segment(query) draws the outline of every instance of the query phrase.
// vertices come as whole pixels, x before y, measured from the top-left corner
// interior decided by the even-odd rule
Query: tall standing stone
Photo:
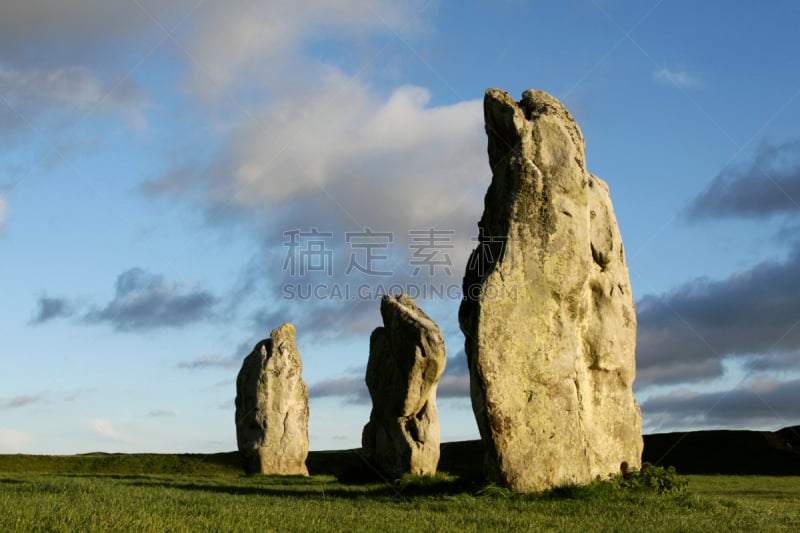
[[[411,297],[404,295],[382,297],[380,308],[384,326],[376,328],[371,335],[366,381],[373,404],[370,419],[363,431],[362,442],[364,452],[371,464],[386,475],[398,476],[404,473],[431,475],[436,472],[440,451],[440,431],[435,399],[438,383],[446,365],[446,350],[440,329],[416,304]]]
[[[485,95],[484,108],[492,180],[485,197],[485,209],[479,224],[479,244],[470,257],[464,280],[464,298],[459,312],[470,372],[472,405],[487,454],[486,465],[491,479],[520,491],[543,490],[568,483],[586,483],[601,476],[640,466],[642,447],[640,411],[632,392],[635,369],[636,318],[623,247],[606,184],[586,170],[583,134],[562,103],[542,91],[528,90],[517,103],[504,91],[489,89]]]
[[[295,344],[295,327],[290,324],[284,324],[271,332],[270,338],[259,342],[244,360],[237,378],[236,413],[236,425],[238,449],[246,472],[251,473],[290,475],[309,475],[305,463],[309,451],[308,430],[309,409],[308,404],[308,388],[302,377],[302,360]]]

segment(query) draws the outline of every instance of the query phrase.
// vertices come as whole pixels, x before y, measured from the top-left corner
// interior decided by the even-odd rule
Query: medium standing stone
[[[519,491],[537,491],[569,483],[587,483],[597,477],[640,466],[642,447],[640,410],[631,391],[635,373],[636,318],[622,243],[606,184],[586,170],[583,134],[562,103],[542,91],[528,90],[517,103],[504,91],[489,89],[485,95],[484,108],[492,182],[486,194],[478,247],[471,254],[464,280],[464,297],[458,319],[465,336],[471,383],[471,400],[487,455],[487,466],[491,479]]]
[[[309,411],[307,385],[302,379],[302,360],[295,344],[295,327],[290,324],[284,324],[271,332],[270,338],[259,342],[254,349],[244,360],[237,378],[236,423],[238,449],[246,472],[251,473],[290,475],[309,475],[305,463],[309,451],[308,430]]]
[[[440,431],[435,399],[437,386],[446,364],[446,350],[440,329],[416,304],[408,295],[383,296],[380,307],[384,326],[374,329],[370,339],[370,351],[366,375],[366,381],[373,403],[370,419],[362,434],[363,451],[373,466],[383,473],[392,476],[408,473],[419,475],[431,475],[436,472],[440,451]]]

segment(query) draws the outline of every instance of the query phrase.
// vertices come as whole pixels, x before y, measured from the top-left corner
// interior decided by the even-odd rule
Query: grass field
[[[434,479],[411,478],[395,482],[340,483],[334,475],[314,475],[306,479],[240,475],[234,455],[95,455],[62,457],[0,456],[0,531],[493,531],[796,531],[800,522],[800,477],[719,476],[687,476],[689,487],[661,494],[642,488],[622,488],[616,483],[601,483],[588,487],[569,487],[539,495],[518,495],[456,475],[441,475]],[[309,460],[342,462],[342,455],[317,453]]]

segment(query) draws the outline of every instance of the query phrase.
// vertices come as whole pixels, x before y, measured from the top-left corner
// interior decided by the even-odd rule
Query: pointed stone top
[[[418,324],[426,330],[431,331],[438,331],[438,327],[430,317],[418,306],[413,298],[405,294],[391,295],[384,295],[381,300],[380,311],[385,325],[387,325],[392,321],[390,316],[397,315],[404,321]]]
[[[542,115],[551,115],[560,116],[575,121],[564,105],[555,97],[544,91],[536,89],[530,89],[525,91],[522,95],[522,99],[518,103],[510,96],[508,92],[495,88],[491,88],[486,90],[485,99],[485,104],[494,103],[494,105],[509,106],[521,109],[530,121]]]
[[[490,165],[494,165],[498,159],[504,159],[509,152],[520,149],[524,152],[526,144],[537,145],[533,153],[558,151],[563,153],[564,135],[558,134],[559,130],[564,133],[575,149],[574,156],[582,170],[586,171],[585,160],[585,143],[581,130],[571,114],[560,101],[545,91],[530,89],[524,92],[521,100],[517,102],[505,91],[491,87],[486,92],[484,100],[484,112],[486,128],[489,141]]]
[[[278,335],[289,335],[294,337],[296,332],[295,327],[290,323],[285,323],[278,327],[274,329],[271,333],[271,337],[275,338],[274,337]]]

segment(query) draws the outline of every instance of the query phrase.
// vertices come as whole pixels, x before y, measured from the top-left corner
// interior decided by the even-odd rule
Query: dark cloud
[[[347,398],[350,403],[369,404],[371,400],[364,376],[365,369],[361,367],[352,369],[355,375],[329,379],[324,380],[310,386],[309,391],[309,397],[338,397]],[[447,359],[447,366],[438,386],[437,397],[446,398],[458,398],[469,397],[469,377],[466,362],[466,357],[463,351]]]
[[[371,300],[337,301],[322,301],[309,299],[306,300],[285,301],[276,306],[257,310],[252,317],[253,330],[264,332],[268,335],[270,330],[286,322],[292,323],[296,327],[298,336],[313,335],[315,342],[329,341],[359,335],[367,340],[372,330],[381,324],[378,313],[379,303]],[[365,346],[369,345],[365,339]]]
[[[9,398],[0,399],[0,409],[15,409],[41,402],[44,398],[44,394],[37,394],[35,395],[20,395]]]
[[[177,368],[194,370],[210,368],[219,368],[230,369],[235,368],[241,365],[241,357],[228,357],[220,355],[210,355],[201,357],[191,360],[178,363]]]
[[[109,323],[116,329],[122,331],[142,330],[182,326],[207,319],[211,314],[217,302],[217,298],[207,291],[179,284],[168,284],[163,276],[149,273],[141,268],[134,268],[124,272],[118,276],[114,299],[103,308],[90,311],[85,317],[87,321],[95,323]]]
[[[445,375],[460,376],[468,376],[469,372],[466,355],[463,349],[461,350],[454,355],[447,358],[445,371]]]
[[[145,101],[142,90],[130,79],[115,85],[107,84],[82,67],[60,67],[49,69],[31,67],[23,70],[6,67],[0,61],[0,92],[3,96],[4,105],[0,114],[0,134],[8,135],[28,128],[41,115],[48,112],[65,113],[52,117],[48,127],[49,134],[57,131],[68,116],[90,113],[114,112],[123,114],[134,120],[141,120],[141,114],[144,109]],[[65,157],[61,152],[76,151],[79,145],[70,146],[60,141],[51,146],[51,150],[59,153],[47,155],[58,158]]]
[[[219,355],[208,355],[199,357],[191,360],[179,362],[176,366],[181,369],[195,370],[211,368],[215,368],[232,369],[240,367],[244,358],[251,352],[256,343],[255,341],[252,342],[243,342],[238,345],[233,354],[229,356]],[[226,385],[231,383],[225,380]]]
[[[455,257],[450,275],[439,266],[431,277],[424,267],[414,276],[414,265],[409,265],[408,250],[395,240],[397,247],[392,250],[378,249],[375,254],[386,254],[388,259],[374,262],[373,268],[392,272],[389,276],[370,275],[348,267],[353,252],[345,243],[337,242],[330,251],[333,263],[330,272],[293,272],[287,261],[291,258],[286,247],[280,246],[262,252],[261,260],[252,262],[253,266],[245,270],[238,285],[247,289],[238,291],[232,298],[238,302],[249,302],[253,309],[250,314],[254,330],[262,334],[285,322],[291,322],[297,327],[298,337],[312,332],[317,342],[357,337],[364,340],[365,352],[370,333],[382,323],[379,309],[382,296],[388,294],[407,293],[442,327],[446,327],[449,319],[455,327],[455,310],[461,295],[461,265]],[[445,314],[440,314],[443,306],[449,306]],[[360,254],[355,261],[366,261]]]
[[[445,373],[442,377],[438,385],[437,393],[437,397],[444,398],[470,398],[470,383],[468,375],[455,375]]]
[[[650,431],[671,431],[702,427],[746,428],[779,428],[800,423],[800,379],[785,382],[757,381],[751,384],[720,392],[698,393],[678,392],[650,398],[642,402],[641,406],[645,423]]]
[[[54,64],[59,63],[84,64],[111,63],[132,49],[143,54],[168,36],[162,26],[171,29],[188,11],[188,7],[197,3],[191,0],[176,0],[172,2],[163,2],[156,0],[138,0],[134,2],[108,2],[104,0],[83,0],[66,2],[58,0],[27,0],[23,2],[0,2],[0,56],[19,63]]]
[[[347,398],[350,403],[365,404],[369,404],[371,400],[364,377],[348,376],[323,380],[314,384],[309,387],[309,398],[338,397]]]
[[[438,385],[437,393],[437,397],[444,398],[470,398],[470,386],[469,373],[465,351],[461,350],[455,355],[447,358],[445,371]]]
[[[38,299],[37,304],[37,310],[35,316],[32,321],[33,324],[41,324],[57,318],[64,318],[72,316],[74,312],[73,306],[69,300],[62,298],[55,298],[44,296]]]
[[[722,376],[724,357],[765,356],[758,364],[762,367],[780,368],[783,360],[800,352],[800,245],[796,245],[784,262],[768,261],[719,281],[703,279],[688,283],[666,294],[646,296],[637,302],[638,330],[637,364],[638,370],[637,385],[672,383],[684,381],[695,381]]]
[[[764,146],[750,163],[734,168],[724,170],[717,175],[707,189],[692,201],[685,213],[689,220],[696,221],[709,218],[724,217],[762,218],[780,214],[800,215],[800,140],[776,146]]]

